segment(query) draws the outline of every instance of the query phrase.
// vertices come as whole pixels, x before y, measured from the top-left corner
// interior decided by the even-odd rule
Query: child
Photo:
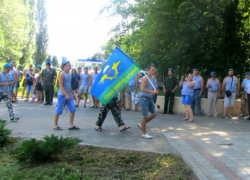
[[[70,119],[69,126],[68,130],[79,130],[80,128],[76,126],[74,126],[73,122],[75,111],[74,99],[73,98],[71,94],[72,93],[71,84],[71,74],[69,73],[71,68],[71,65],[69,61],[67,61],[62,63],[62,71],[59,75],[58,82],[59,80],[59,84],[58,97],[57,95],[58,101],[58,105],[55,113],[54,122],[54,129],[57,130],[63,130],[58,125],[58,123],[59,115],[62,114],[63,108],[66,103],[70,112]]]

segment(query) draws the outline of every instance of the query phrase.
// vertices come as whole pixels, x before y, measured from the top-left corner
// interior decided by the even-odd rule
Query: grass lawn
[[[197,178],[193,172],[184,162],[181,157],[171,154],[162,154],[143,152],[109,149],[90,146],[78,146],[70,150],[65,152],[61,155],[55,161],[39,163],[24,162],[20,163],[14,157],[17,152],[15,148],[21,140],[19,139],[15,139],[16,142],[0,149],[0,179],[3,180],[37,179],[56,180],[92,180],[101,179],[105,180],[120,179],[134,179],[138,180],[142,179],[183,180],[197,180]]]

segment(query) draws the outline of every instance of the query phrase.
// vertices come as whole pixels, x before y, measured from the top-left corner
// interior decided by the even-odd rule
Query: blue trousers
[[[200,101],[201,103],[201,98],[199,97],[200,93],[200,90],[195,90],[193,91],[192,102],[191,106],[193,113],[194,114],[201,115],[201,106]],[[196,105],[196,110],[197,110],[195,114],[195,107]]]

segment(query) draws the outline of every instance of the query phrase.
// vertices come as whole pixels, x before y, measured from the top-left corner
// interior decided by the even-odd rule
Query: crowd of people
[[[44,103],[44,105],[53,105],[54,87],[57,81],[58,91],[57,97],[58,101],[56,111],[54,117],[54,130],[62,130],[58,124],[59,115],[61,114],[66,106],[70,113],[69,130],[76,130],[81,129],[73,124],[76,106],[78,108],[84,94],[84,103],[83,107],[86,108],[88,97],[98,76],[98,67],[94,67],[90,75],[88,67],[84,67],[82,73],[82,68],[72,69],[69,61],[62,62],[61,71],[57,78],[57,73],[55,69],[51,68],[51,63],[48,58],[45,62],[46,67],[44,70],[40,64],[36,67],[38,74],[35,75],[32,63],[22,73],[22,65],[16,66],[16,62],[12,60],[10,64],[5,64],[0,75],[0,100],[4,101],[7,107],[11,121],[17,121],[20,117],[15,117],[13,111],[12,103],[16,103],[18,99],[18,92],[22,82],[23,89],[22,92],[22,99],[26,90],[25,102],[29,102],[30,94],[33,103],[35,98],[37,104]],[[201,116],[201,98],[206,87],[208,90],[208,101],[207,116],[218,117],[218,99],[220,95],[224,96],[224,112],[221,118],[224,119],[231,116],[232,110],[235,104],[236,97],[240,95],[240,87],[238,78],[234,76],[234,71],[231,67],[228,71],[228,75],[223,81],[222,85],[216,77],[216,72],[210,72],[211,77],[205,85],[203,78],[199,74],[199,69],[194,68],[192,74],[190,73],[186,78],[182,77],[180,83],[175,76],[173,67],[168,69],[168,76],[164,79],[163,90],[165,94],[164,114],[169,114],[173,115],[173,109],[175,93],[178,87],[181,86],[182,103],[185,107],[186,113],[186,117],[182,120],[190,122],[194,122],[194,114]],[[102,105],[96,123],[95,130],[103,132],[102,125],[106,117],[109,110],[111,110],[114,119],[117,124],[120,131],[128,130],[131,127],[125,125],[121,117],[121,107],[130,112],[132,103],[135,104],[135,111],[137,111],[139,104],[141,108],[142,118],[138,126],[142,131],[142,137],[148,139],[154,138],[146,133],[146,124],[157,116],[155,105],[157,100],[158,88],[158,80],[157,82],[158,71],[152,62],[147,68],[147,73],[141,78],[137,75],[109,102],[105,105]],[[241,99],[241,107],[239,116],[244,116],[245,109],[247,102],[250,113],[250,101],[246,101],[250,96],[250,73],[246,73],[246,77],[243,81],[241,87],[244,88]],[[92,95],[93,108],[98,108],[98,100]],[[134,102],[133,98],[138,96],[135,95],[140,93],[138,101]],[[127,108],[125,101],[125,88],[127,91]],[[211,113],[211,106],[214,106],[213,116]],[[246,119],[250,120],[250,116]],[[141,92],[138,92],[140,87]]]

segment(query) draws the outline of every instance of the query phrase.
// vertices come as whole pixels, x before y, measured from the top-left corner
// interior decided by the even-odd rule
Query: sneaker
[[[245,115],[241,113],[237,116],[242,117]]]
[[[90,108],[95,108],[95,106],[91,106]]]
[[[147,134],[143,135],[142,134],[142,138],[149,139],[153,139],[153,136],[151,136]]]
[[[141,124],[140,122],[138,125],[138,126],[141,130],[142,129]]]
[[[95,108],[98,108],[98,106],[95,106]]]
[[[226,116],[221,116],[221,119],[226,119]]]
[[[9,119],[13,122],[15,122],[21,118],[18,117],[14,117],[11,119]]]

